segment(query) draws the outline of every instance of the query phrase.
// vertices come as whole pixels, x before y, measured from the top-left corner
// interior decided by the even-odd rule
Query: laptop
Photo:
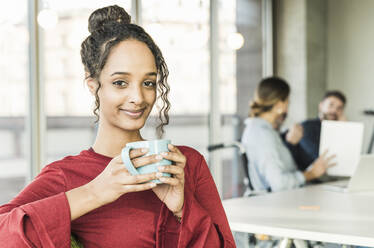
[[[354,173],[350,180],[346,180],[334,182],[327,183],[323,185],[326,189],[335,191],[344,192],[353,192],[374,191],[374,179],[373,181],[374,173],[374,153],[369,155],[361,155],[358,164]]]
[[[323,154],[327,150],[329,155],[336,155],[333,161],[337,164],[327,170],[327,175],[331,177],[351,177],[355,171],[359,161],[362,148],[362,144],[364,127],[363,123],[359,122],[331,121],[322,121],[321,128],[319,155]]]

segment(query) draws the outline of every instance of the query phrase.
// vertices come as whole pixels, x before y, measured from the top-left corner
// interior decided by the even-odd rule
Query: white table
[[[327,189],[322,185],[319,186],[312,186],[299,189],[257,196],[224,200],[223,203],[232,231],[266,234],[267,235],[285,237],[295,239],[310,240],[343,244],[367,246],[374,246],[374,193],[351,193],[335,192]]]

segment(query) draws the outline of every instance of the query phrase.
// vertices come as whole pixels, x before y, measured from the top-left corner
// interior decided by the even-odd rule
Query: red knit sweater
[[[79,155],[66,157],[62,160],[51,163],[15,198],[10,203],[0,207],[0,247],[48,247],[70,247],[70,233],[74,233],[86,248],[95,247],[107,248],[125,247],[236,247],[220,200],[214,182],[204,159],[197,151],[187,147],[178,147],[187,158],[187,163],[185,169],[185,198],[182,222],[178,223],[173,215],[151,190],[141,192],[125,194],[115,201],[92,211],[70,222],[70,210],[65,192],[85,184],[100,174],[112,158],[95,153],[92,149],[82,151]]]

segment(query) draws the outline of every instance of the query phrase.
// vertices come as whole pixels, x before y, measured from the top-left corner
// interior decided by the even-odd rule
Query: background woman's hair
[[[275,104],[279,101],[285,101],[288,97],[290,93],[290,87],[286,81],[278,77],[272,76],[274,77],[269,77],[262,80],[258,86],[257,86],[255,94],[254,99],[250,104],[250,117],[256,117],[262,114],[271,110]]]
[[[157,127],[157,133],[160,138],[164,132],[164,126],[169,123],[169,119],[168,112],[170,108],[170,103],[168,99],[168,94],[170,89],[167,80],[169,72],[161,51],[150,36],[146,33],[142,27],[130,23],[131,19],[130,15],[121,7],[114,5],[95,10],[90,16],[88,22],[88,29],[91,34],[81,43],[81,57],[86,73],[86,78],[92,78],[96,79],[99,85],[95,93],[95,106],[94,113],[98,122],[99,118],[98,111],[100,107],[100,103],[98,93],[101,87],[101,83],[99,79],[100,74],[106,63],[109,54],[112,48],[122,41],[132,39],[145,43],[152,53],[154,57],[158,75],[157,80],[157,86],[158,96],[162,101],[162,105],[159,114],[160,123]]]

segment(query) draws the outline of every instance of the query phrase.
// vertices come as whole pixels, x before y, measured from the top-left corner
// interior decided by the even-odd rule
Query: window
[[[55,0],[50,0],[43,3],[45,7],[57,11],[58,19],[57,25],[49,29],[41,29],[41,51],[43,51],[42,62],[42,74],[44,78],[45,86],[45,107],[47,118],[46,153],[46,164],[61,158],[69,154],[76,154],[80,151],[91,146],[95,137],[94,115],[93,114],[94,99],[89,92],[84,82],[84,69],[81,62],[80,51],[80,47],[83,40],[89,35],[88,26],[88,17],[95,9],[107,6],[112,4],[116,4],[126,9],[126,11],[131,15],[131,0],[115,1],[105,1],[97,0],[83,1],[67,0],[63,1]]]
[[[0,72],[1,76],[0,85],[0,165],[0,187],[2,191],[0,195],[0,204],[8,202],[13,196],[23,188],[28,171],[26,158],[25,133],[25,121],[27,114],[28,86],[28,49],[29,41],[27,21],[27,0],[15,0],[7,3],[6,7],[0,8],[0,47]]]
[[[147,32],[151,35],[163,53],[170,72],[169,79],[169,83],[171,87],[170,100],[172,104],[171,113],[181,115],[204,115],[208,114],[209,108],[209,49],[208,45],[209,33],[209,1],[205,0],[175,1],[166,1],[148,0],[142,2],[142,25]]]

